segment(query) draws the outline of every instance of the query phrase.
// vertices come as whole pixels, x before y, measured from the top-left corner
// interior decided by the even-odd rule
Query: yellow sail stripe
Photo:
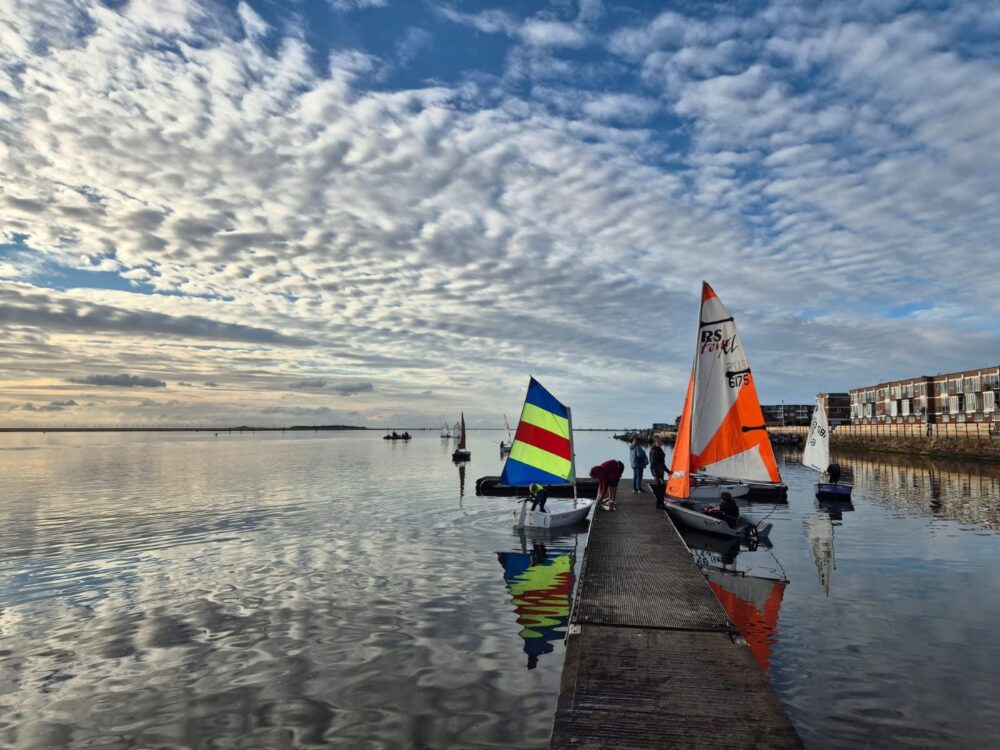
[[[569,423],[567,419],[529,403],[525,403],[523,409],[521,416],[521,421],[526,422],[535,426],[549,431],[569,440],[570,436]]]
[[[565,459],[536,447],[520,441],[515,441],[509,454],[509,458],[554,475],[561,478],[571,479],[571,462]]]

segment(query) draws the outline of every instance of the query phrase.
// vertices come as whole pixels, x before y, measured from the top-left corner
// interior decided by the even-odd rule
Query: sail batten
[[[555,398],[535,378],[530,378],[521,416],[514,434],[514,439],[500,478],[500,484],[510,486],[527,486],[534,482],[541,484],[567,484],[575,481],[573,462],[572,438],[569,409]]]

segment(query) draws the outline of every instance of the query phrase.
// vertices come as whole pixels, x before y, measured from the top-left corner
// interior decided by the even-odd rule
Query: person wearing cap
[[[532,502],[531,511],[535,511],[537,507],[540,512],[545,512],[545,505],[547,498],[547,491],[543,486],[536,483],[532,483],[529,488]]]

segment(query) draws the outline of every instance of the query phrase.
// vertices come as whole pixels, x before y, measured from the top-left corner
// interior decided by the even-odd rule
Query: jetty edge
[[[802,748],[802,742],[750,650],[694,562],[684,541],[664,512],[655,509],[653,497],[620,487],[617,512],[595,511],[567,633],[565,659],[549,748],[553,750],[611,748],[652,750],[658,748]]]

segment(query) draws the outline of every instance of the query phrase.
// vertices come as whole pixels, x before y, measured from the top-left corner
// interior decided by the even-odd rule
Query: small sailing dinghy
[[[574,492],[573,499],[547,499],[544,512],[529,510],[529,499],[524,499],[520,510],[515,515],[517,529],[529,527],[548,528],[572,525],[584,521],[595,503],[593,499],[577,498],[576,493],[571,411],[532,377],[529,384],[519,422],[500,479],[500,485],[528,488],[534,482],[544,487],[572,485]]]
[[[501,440],[500,447],[501,454],[509,453],[512,446],[513,440],[508,422],[505,413],[504,415],[504,424],[507,437],[506,441]]]
[[[803,452],[802,464],[822,474],[828,474],[828,482],[818,481],[815,485],[817,499],[821,501],[851,500],[853,485],[839,482],[840,469],[838,465],[831,465],[829,447],[830,440],[827,416],[821,397],[817,397],[809,432]]]
[[[453,462],[468,461],[471,457],[471,452],[467,449],[466,440],[466,431],[464,419],[464,412],[462,412],[459,427],[459,443],[452,455]]]
[[[440,437],[443,439],[449,439],[452,437],[451,432],[451,427],[446,423],[441,426]]]
[[[765,538],[772,527],[769,523],[758,524],[743,516],[733,522],[703,511],[709,506],[717,504],[724,490],[736,498],[747,482],[780,483],[780,477],[765,425],[750,368],[733,317],[708,283],[703,282],[696,350],[673,454],[667,489],[667,512],[676,523],[698,530],[730,537]],[[698,483],[699,474],[733,478],[739,485],[722,482]]]

